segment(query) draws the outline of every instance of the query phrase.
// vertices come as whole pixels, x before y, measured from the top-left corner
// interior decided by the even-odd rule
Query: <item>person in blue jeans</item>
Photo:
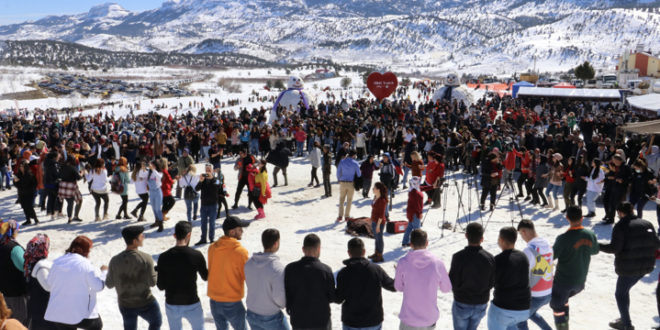
[[[375,239],[375,250],[374,254],[368,257],[375,263],[384,261],[383,256],[384,245],[383,234],[386,222],[388,200],[387,195],[388,191],[385,185],[381,182],[377,182],[373,188],[374,200],[372,205],[371,220],[372,231]]]
[[[109,289],[116,288],[120,313],[122,313],[124,330],[137,330],[138,316],[149,322],[148,330],[159,330],[162,324],[162,318],[158,302],[151,292],[151,287],[156,286],[157,275],[151,255],[138,250],[144,243],[144,226],[135,225],[126,227],[120,232],[126,244],[126,249],[112,258],[109,264],[105,284]]]
[[[180,221],[175,225],[174,234],[177,244],[159,256],[157,268],[158,272],[157,285],[159,289],[165,291],[167,320],[170,330],[182,330],[182,319],[186,319],[190,324],[193,330],[204,330],[204,314],[197,291],[197,274],[203,281],[208,279],[208,271],[204,257],[200,251],[189,247],[192,229],[192,225],[186,221]]]
[[[420,219],[422,218],[424,201],[424,196],[421,187],[421,178],[414,176],[409,181],[409,187],[407,207],[406,215],[409,223],[403,236],[402,247],[410,247],[410,234],[415,229],[421,228],[421,224]],[[432,189],[432,186],[428,187]]]
[[[492,255],[481,247],[483,240],[484,228],[479,222],[473,222],[467,225],[465,235],[469,245],[453,255],[449,275],[452,285],[452,289],[454,296],[454,302],[452,308],[453,325],[455,330],[476,330],[486,313],[490,291],[493,286],[495,278],[495,261]]]
[[[201,225],[201,240],[195,244],[200,245],[215,241],[215,224],[218,208],[218,192],[220,184],[219,179],[214,176],[213,165],[211,164],[206,164],[204,173],[199,177],[199,181],[195,187],[195,191],[200,191],[201,205],[200,211]],[[208,234],[208,242],[207,239],[207,232]]]
[[[540,308],[550,303],[552,295],[553,275],[553,252],[552,247],[547,240],[538,236],[535,230],[534,223],[530,220],[524,219],[519,222],[517,229],[521,237],[528,245],[523,251],[529,261],[531,300],[529,314],[529,319],[543,330],[553,330],[538,312]],[[529,329],[526,320],[517,325],[518,330],[525,330]]]
[[[515,227],[505,227],[500,229],[498,244],[502,252],[494,257],[495,263],[495,276],[493,298],[488,311],[488,330],[511,330],[517,328],[517,324],[529,318],[529,314],[531,295],[529,284],[529,263],[526,255],[522,252],[514,249],[518,233]]]
[[[282,311],[286,306],[286,297],[284,285],[284,267],[276,253],[280,246],[280,234],[278,230],[270,228],[262,232],[261,239],[264,252],[256,252],[246,263],[244,267],[246,283],[248,290],[246,301],[247,311],[247,320],[252,330],[290,330],[288,320]]]

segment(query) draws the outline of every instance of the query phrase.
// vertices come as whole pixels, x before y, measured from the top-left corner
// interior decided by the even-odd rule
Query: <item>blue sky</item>
[[[162,4],[163,0],[61,0],[0,0],[0,25],[22,22],[28,20],[35,20],[50,15],[72,14],[86,12],[92,7],[96,5],[111,2],[117,3],[128,10],[135,11],[139,11],[157,8]]]

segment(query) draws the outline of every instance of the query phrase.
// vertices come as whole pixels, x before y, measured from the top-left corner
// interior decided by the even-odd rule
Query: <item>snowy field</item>
[[[284,264],[300,259],[303,236],[316,232],[322,239],[321,259],[336,272],[343,267],[342,261],[347,258],[346,243],[351,237],[344,233],[344,225],[335,223],[338,200],[338,184],[333,184],[334,198],[321,200],[322,188],[307,188],[311,166],[306,159],[294,158],[289,168],[289,186],[273,188],[273,197],[265,207],[266,219],[253,223],[245,232],[242,242],[251,253],[261,251],[260,235],[265,228],[279,228],[282,237],[280,255]],[[488,227],[483,247],[494,254],[498,254],[497,239],[499,227],[512,225],[508,194],[501,198],[492,217],[487,212],[480,217],[476,192],[473,187],[470,194],[461,174],[451,175],[450,186],[447,190],[447,209],[430,210],[423,227],[429,234],[430,248],[449,267],[452,255],[467,244],[461,230],[465,225],[468,212],[472,221],[481,221]],[[215,97],[224,102],[231,99],[240,99],[240,105],[219,109],[229,111],[263,106],[269,109],[273,104],[249,101],[253,90],[261,96],[277,96],[278,92],[265,90],[263,80],[284,79],[289,75],[282,69],[229,69],[231,70],[203,72],[211,77],[191,84],[192,89],[216,90],[201,96],[152,100],[116,95],[109,101],[123,101],[125,105],[139,103],[141,108],[136,114],[145,113],[164,103],[168,108],[158,112],[164,115],[177,113],[172,107],[183,105],[182,111],[197,111],[187,107],[190,101],[202,102],[207,108]],[[17,239],[24,245],[37,233],[45,231],[51,238],[51,259],[60,256],[74,237],[83,234],[93,238],[95,245],[90,257],[96,266],[107,264],[112,256],[124,249],[120,228],[136,222],[111,220],[94,223],[93,200],[83,183],[80,188],[84,192],[83,223],[67,226],[65,217],[51,221],[41,212],[42,225],[24,228]],[[612,255],[599,254],[593,258],[585,290],[571,301],[571,329],[608,329],[608,322],[618,317],[614,293],[616,281]],[[647,329],[658,322],[655,295],[658,270],[644,278],[631,291],[631,313],[634,325],[639,329]],[[351,89],[341,89],[341,78],[306,82],[306,88],[317,101],[349,99],[364,97],[363,80],[357,73],[341,72],[352,79]],[[155,258],[174,244],[173,228],[176,221],[185,220],[185,203],[178,199],[163,234],[148,230],[144,250]],[[524,216],[535,221],[540,236],[552,241],[567,229],[567,223],[559,212],[523,206]],[[102,100],[97,98],[63,97],[20,101],[0,100],[0,109],[17,107],[32,109],[37,108],[78,106],[83,104],[98,105]],[[114,290],[105,290],[99,294],[99,307],[106,329],[120,329],[122,324]],[[402,234],[393,235],[385,234],[384,269],[393,277],[395,264],[408,250],[401,248]],[[102,75],[160,77],[167,75],[195,75],[192,71],[159,68],[116,69]],[[402,299],[401,294],[384,291],[385,314],[384,329],[398,329],[398,315]],[[21,76],[14,70],[5,73],[15,75],[16,80],[0,79],[0,94],[13,92],[45,72],[37,69],[25,69]],[[23,221],[23,212],[15,202],[15,190],[0,192],[0,217]],[[441,316],[436,329],[451,329],[451,294],[440,294],[437,301]],[[223,166],[232,205],[237,180],[232,159],[224,159]],[[397,191],[391,220],[404,220],[407,192]],[[370,200],[362,199],[357,192],[351,215],[357,217],[370,215]],[[128,114],[128,109],[117,106],[96,107],[83,111],[82,115],[93,115],[100,112],[122,116]],[[214,328],[206,292],[206,283],[200,280],[198,284],[208,328]],[[585,226],[593,229],[601,240],[610,240],[611,227],[593,226],[594,222],[586,221]],[[222,78],[238,80],[240,92],[228,92],[217,85]],[[234,213],[244,219],[252,219],[257,213],[246,209],[247,198],[244,192],[238,211]],[[340,329],[340,305],[332,305],[332,329]],[[455,231],[439,229],[443,219],[454,224],[458,214],[461,220]],[[120,197],[111,195],[109,215],[114,216],[120,204]],[[131,209],[139,202],[131,184],[128,203]],[[654,206],[648,203],[646,217],[656,224]],[[552,325],[552,311],[546,306],[539,312]],[[154,292],[164,314],[164,294],[154,288]],[[196,221],[192,242],[199,240],[199,221]],[[292,75],[305,76],[314,70],[293,70]],[[367,240],[367,253],[372,254],[374,246],[374,240]],[[599,221],[605,213],[600,207],[593,221]],[[418,91],[413,90],[409,97],[418,102]],[[145,217],[152,222],[153,216],[149,207]],[[520,238],[516,248],[524,249],[525,243]],[[476,100],[484,91],[472,91]],[[221,221],[216,224],[218,238],[221,231]],[[515,222],[521,220],[515,206]],[[487,328],[485,319],[479,329]],[[90,76],[102,73],[84,72]],[[146,328],[146,323],[140,323],[140,329]],[[456,186],[463,189],[460,197]],[[199,249],[206,255],[206,246]]]
[[[321,261],[329,265],[335,273],[343,267],[342,261],[347,258],[346,243],[351,237],[344,233],[344,225],[335,223],[338,201],[338,184],[333,184],[333,198],[321,200],[322,188],[308,188],[310,164],[302,158],[294,158],[289,168],[289,186],[273,188],[273,197],[265,207],[266,219],[254,222],[245,231],[242,242],[250,253],[261,251],[260,235],[265,228],[278,228],[281,233],[281,248],[278,254],[284,264],[300,259],[302,255],[301,249],[304,235],[315,232],[322,240]],[[477,196],[473,187],[468,194],[468,186],[463,184],[462,174],[451,174],[447,191],[447,208],[431,210],[427,215],[423,228],[429,233],[429,249],[449,266],[452,255],[467,244],[460,227],[465,227],[464,211],[460,210],[461,223],[453,231],[440,229],[438,225],[445,219],[453,224],[459,211],[458,200],[463,201],[466,214],[471,199],[471,221],[481,221],[487,226],[484,248],[494,254],[498,254],[497,237],[499,228],[511,225],[511,210],[506,192],[499,202],[490,221],[488,212],[479,217]],[[23,246],[37,233],[47,233],[51,239],[51,260],[61,255],[76,235],[87,235],[95,241],[90,258],[95,266],[107,264],[112,256],[123,250],[125,246],[120,234],[121,228],[136,222],[111,220],[93,223],[93,200],[83,183],[80,190],[84,193],[82,216],[84,222],[67,226],[65,217],[50,221],[43,213],[39,213],[42,222],[39,226],[24,227],[19,234],[18,240]],[[608,322],[618,317],[614,294],[616,280],[612,255],[600,254],[593,257],[585,290],[571,301],[571,329],[607,329]],[[655,289],[658,272],[656,271],[642,279],[631,291],[631,313],[634,325],[639,329],[649,329],[657,320]],[[174,245],[173,228],[177,221],[186,219],[184,202],[178,199],[161,234],[149,229],[145,233],[147,238],[142,249],[157,259],[160,254]],[[558,211],[523,207],[524,216],[534,220],[540,235],[554,243],[555,237],[567,230],[567,223]],[[98,294],[99,308],[106,329],[120,329],[122,324],[115,291],[107,289]],[[385,248],[383,268],[393,277],[396,263],[408,250],[401,247],[402,234],[385,234]],[[398,329],[398,316],[403,294],[384,291],[385,329]],[[15,190],[0,192],[0,217],[23,219],[22,210],[15,203]],[[451,314],[452,294],[440,294],[437,303],[441,313],[436,329],[450,329],[452,324]],[[236,172],[232,170],[233,159],[225,159],[222,164],[230,194],[229,202],[233,201],[237,178]],[[404,220],[407,192],[397,191],[391,215],[392,220]],[[362,198],[357,192],[351,215],[355,217],[370,215],[370,200]],[[206,293],[207,283],[197,280],[208,329],[214,328]],[[235,214],[243,219],[252,219],[257,212],[246,209],[247,200],[244,192]],[[594,222],[585,221],[585,226],[594,229],[600,240],[610,240],[611,226],[593,226]],[[340,329],[341,305],[332,304],[332,329]],[[120,197],[111,194],[109,213],[111,217],[115,215],[120,203]],[[134,208],[138,200],[131,183],[129,193],[129,208]],[[159,301],[164,318],[164,293],[154,287],[153,292]],[[552,325],[552,312],[546,305],[539,313]],[[194,223],[192,241],[196,242],[200,237],[199,220]],[[374,247],[374,240],[366,239],[367,253],[372,254]],[[655,222],[655,214],[650,204],[646,213]],[[154,219],[149,207],[144,217],[150,222]],[[526,246],[520,238],[516,246],[520,250]],[[599,220],[604,214],[600,207],[595,219]],[[207,256],[207,245],[197,248]],[[521,217],[514,206],[516,224]],[[464,189],[460,197],[455,186]],[[221,231],[221,222],[217,222],[217,233]],[[145,329],[147,324],[141,321],[139,328]],[[485,319],[479,329],[486,329]]]

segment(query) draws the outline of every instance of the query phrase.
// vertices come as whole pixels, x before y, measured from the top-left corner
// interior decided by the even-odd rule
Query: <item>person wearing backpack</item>
[[[615,254],[614,264],[615,271],[618,276],[615,294],[616,301],[621,318],[609,323],[610,327],[621,330],[634,330],[629,310],[630,304],[630,289],[647,274],[653,271],[656,261],[656,252],[660,245],[660,239],[656,236],[656,232],[651,222],[635,217],[633,204],[629,202],[622,202],[617,208],[617,213],[620,219],[613,228],[610,244],[599,243],[600,252]]]
[[[115,218],[116,220],[120,220],[122,211],[123,211],[125,220],[131,219],[127,212],[128,206],[128,185],[130,182],[127,158],[121,157],[119,160],[118,165],[115,169],[111,182],[111,191],[120,195],[122,202]]]
[[[195,191],[195,187],[199,181],[199,179],[196,175],[196,167],[193,165],[189,165],[183,172],[178,181],[178,186],[183,189],[183,195],[186,206],[186,210],[187,218],[188,222],[192,223],[192,221],[196,220],[199,207],[199,194]]]

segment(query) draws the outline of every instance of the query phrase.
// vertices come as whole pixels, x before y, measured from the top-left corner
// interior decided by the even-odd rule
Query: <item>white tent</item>
[[[538,97],[555,98],[568,98],[587,99],[610,100],[619,100],[621,96],[618,89],[583,89],[553,88],[531,87],[520,87],[517,97],[522,98],[529,97],[534,98]]]
[[[647,95],[633,96],[627,98],[628,103],[635,109],[643,112],[648,115],[656,116],[660,116],[660,94],[645,94]]]

